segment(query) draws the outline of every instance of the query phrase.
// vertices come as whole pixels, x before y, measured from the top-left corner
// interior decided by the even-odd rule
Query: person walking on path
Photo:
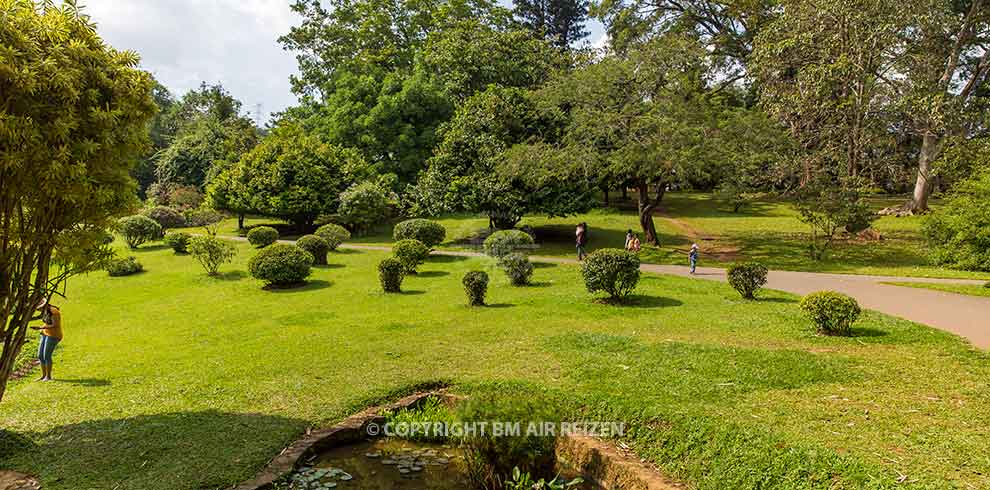
[[[55,306],[50,304],[47,300],[43,299],[36,308],[40,311],[40,314],[32,319],[41,319],[45,325],[29,327],[32,329],[40,331],[41,336],[39,344],[38,357],[42,370],[42,376],[39,381],[52,381],[53,352],[58,344],[63,338],[61,315],[60,310]]]
[[[582,261],[587,255],[585,248],[588,241],[588,232],[587,223],[583,222],[576,227],[576,245],[578,260]]]
[[[699,256],[699,247],[697,244],[693,244],[689,253],[690,269],[690,274],[694,275],[696,273],[696,269]]]

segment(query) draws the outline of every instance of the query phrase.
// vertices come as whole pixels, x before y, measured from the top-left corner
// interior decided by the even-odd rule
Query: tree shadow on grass
[[[86,387],[102,387],[111,385],[111,381],[104,379],[94,379],[90,378],[84,379],[66,379],[54,378],[51,382],[66,384],[71,384]]]
[[[537,282],[532,282],[522,287],[535,288],[545,288],[552,287],[554,283],[543,281],[535,281]]]
[[[326,264],[316,265],[312,266],[317,269],[326,270],[339,269],[347,267],[343,264],[331,263]]]
[[[859,337],[867,338],[884,337],[888,335],[888,332],[878,329],[870,327],[854,327],[850,329],[849,336],[854,338]]]
[[[487,308],[498,309],[511,308],[517,306],[513,304],[503,303],[494,303],[492,304],[487,304],[483,307]]]
[[[416,296],[425,294],[427,292],[420,290],[403,290],[398,293],[398,294],[402,295],[411,296]]]
[[[446,271],[420,271],[415,277],[425,278],[442,277],[450,275],[450,273]]]
[[[757,296],[755,301],[763,303],[797,303],[798,299],[793,298],[773,297],[763,297]]]
[[[427,262],[440,263],[451,263],[465,261],[471,257],[456,255],[431,255]]]
[[[230,271],[218,273],[218,274],[213,276],[209,276],[211,279],[223,281],[238,281],[246,278],[249,275],[244,271],[236,270],[238,271]]]
[[[332,284],[331,282],[323,280],[309,280],[303,284],[284,286],[278,286],[270,285],[263,288],[266,291],[279,294],[287,294],[307,292],[329,288]]]
[[[360,249],[352,248],[339,248],[331,252],[331,256],[334,254],[348,255],[355,254],[362,254],[366,252]]]
[[[13,440],[21,446],[3,459],[4,466],[38,475],[44,484],[57,482],[64,488],[227,488],[253,475],[308,426],[306,421],[268,415],[227,413],[213,411],[145,415],[121,419],[104,419],[57,427],[43,433],[15,434]],[[21,438],[29,439],[30,443],[24,444]]]
[[[156,245],[144,245],[136,249],[132,249],[128,248],[127,253],[137,253],[142,254],[147,253],[151,253],[163,250],[171,250],[170,246],[162,244]]]
[[[631,308],[661,308],[681,306],[684,305],[682,301],[670,298],[656,296],[636,295],[631,295],[624,298],[615,299],[609,298],[600,298],[595,301],[597,303],[609,306]]]
[[[532,263],[535,269],[543,269],[556,268],[559,264],[552,262],[548,262],[534,261]]]

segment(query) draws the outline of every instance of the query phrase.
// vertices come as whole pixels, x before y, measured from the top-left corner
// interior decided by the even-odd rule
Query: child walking
[[[697,244],[693,244],[690,251],[689,255],[690,267],[690,274],[695,276],[697,264],[699,256],[699,247]]]

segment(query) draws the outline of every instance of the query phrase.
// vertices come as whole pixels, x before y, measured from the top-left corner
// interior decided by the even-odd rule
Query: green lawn
[[[493,390],[508,396],[545,395],[565,417],[627,422],[629,431],[623,442],[670,474],[703,489],[987,488],[990,484],[990,435],[990,357],[950,334],[868,312],[851,338],[815,337],[790,295],[770,292],[756,302],[743,301],[723,283],[646,275],[632,305],[621,307],[596,304],[583,289],[577,267],[540,265],[532,287],[514,288],[482,258],[435,257],[404,284],[405,295],[379,294],[375,268],[383,253],[353,250],[332,254],[330,266],[316,270],[309,287],[270,293],[244,273],[251,250],[241,243],[239,257],[219,278],[206,277],[194,261],[157,246],[136,251],[148,272],[120,279],[96,274],[69,283],[70,300],[62,301],[67,337],[56,354],[55,383],[13,382],[0,409],[0,466],[39,474],[47,490],[115,489],[156,490],[224,488],[253,474],[308,427],[328,425],[365,406],[440,382],[468,395]],[[488,308],[466,308],[460,277],[471,268],[493,273]]]
[[[815,262],[807,256],[808,227],[799,221],[797,214],[787,203],[771,201],[758,202],[738,213],[733,213],[709,194],[691,193],[669,193],[663,203],[662,212],[655,220],[662,242],[662,248],[644,247],[641,255],[644,262],[666,264],[686,264],[686,253],[694,241],[702,246],[701,266],[725,266],[736,261],[749,259],[761,261],[771,269],[916,277],[990,279],[988,274],[945,269],[930,264],[921,232],[921,217],[882,217],[874,225],[885,236],[883,241],[837,240],[825,261]],[[586,221],[591,229],[590,249],[609,247],[623,248],[627,229],[640,232],[634,202],[612,201],[622,209],[599,209],[586,214],[564,218],[526,217],[518,226],[532,226],[536,231],[540,248],[536,254],[557,257],[574,257],[574,228],[578,222]],[[487,232],[488,218],[470,215],[455,215],[436,219],[448,229],[448,240],[442,248],[460,250],[478,248],[479,238]],[[391,227],[385,226],[366,236],[355,238],[355,242],[385,246],[391,242]],[[871,203],[876,210],[901,202],[903,198],[875,198]],[[236,221],[230,219],[221,226],[225,234],[236,234]],[[266,219],[250,219],[247,226],[271,222]]]
[[[910,282],[884,282],[883,284],[895,285],[895,286],[919,288],[973,296],[990,297],[990,288],[985,287],[978,285],[954,284],[932,283]]]

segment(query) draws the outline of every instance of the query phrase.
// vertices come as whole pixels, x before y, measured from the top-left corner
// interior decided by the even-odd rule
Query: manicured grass
[[[723,267],[741,260],[759,260],[771,269],[838,273],[943,278],[990,279],[989,274],[954,270],[931,265],[921,231],[922,217],[882,217],[873,225],[885,238],[881,241],[866,241],[841,238],[836,241],[824,260],[817,262],[810,259],[807,252],[809,228],[798,219],[798,215],[787,202],[768,201],[756,202],[736,214],[706,193],[668,193],[655,222],[663,244],[660,248],[645,246],[640,254],[643,262],[663,264],[686,264],[691,243],[699,243],[702,249],[701,265]],[[598,209],[589,213],[565,218],[525,217],[518,226],[531,226],[536,232],[539,248],[536,254],[553,257],[574,257],[574,229],[577,223],[587,222],[591,230],[590,251],[599,248],[623,248],[627,229],[640,233],[634,201],[612,200],[616,208]],[[488,231],[488,221],[485,217],[461,214],[435,219],[447,228],[447,241],[441,247],[450,250],[477,250]],[[354,237],[354,242],[372,245],[389,245],[392,240],[391,226],[385,225],[363,236]],[[877,210],[902,202],[903,198],[874,198],[870,204]],[[223,235],[236,235],[236,220],[227,220],[221,227]],[[272,219],[254,218],[246,222],[247,226],[271,223]]]
[[[896,286],[918,288],[934,290],[958,294],[986,297],[990,297],[990,288],[984,287],[979,285],[957,284],[929,283],[913,282],[886,282],[882,283]]]
[[[0,407],[0,466],[40,474],[46,489],[221,489],[249,477],[308,427],[324,426],[377,401],[441,382],[466,395],[495,391],[508,396],[546,396],[565,418],[627,422],[626,444],[670,474],[703,489],[749,488],[810,489],[989,487],[990,479],[987,427],[990,423],[990,357],[950,334],[869,312],[858,322],[852,339],[815,337],[790,295],[766,291],[757,302],[744,301],[725,284],[681,278],[647,275],[629,306],[608,306],[594,302],[583,289],[576,266],[540,265],[532,287],[513,288],[485,258],[435,257],[404,283],[404,295],[379,293],[375,268],[384,253],[351,249],[330,255],[330,266],[316,269],[309,285],[297,290],[266,291],[244,272],[252,249],[240,243],[238,260],[216,278],[207,277],[193,260],[156,245],[136,252],[148,272],[114,279],[101,273],[73,280],[63,307],[66,336],[56,357],[55,382],[14,381]],[[487,270],[493,277],[487,308],[467,308],[460,278],[471,269]]]

